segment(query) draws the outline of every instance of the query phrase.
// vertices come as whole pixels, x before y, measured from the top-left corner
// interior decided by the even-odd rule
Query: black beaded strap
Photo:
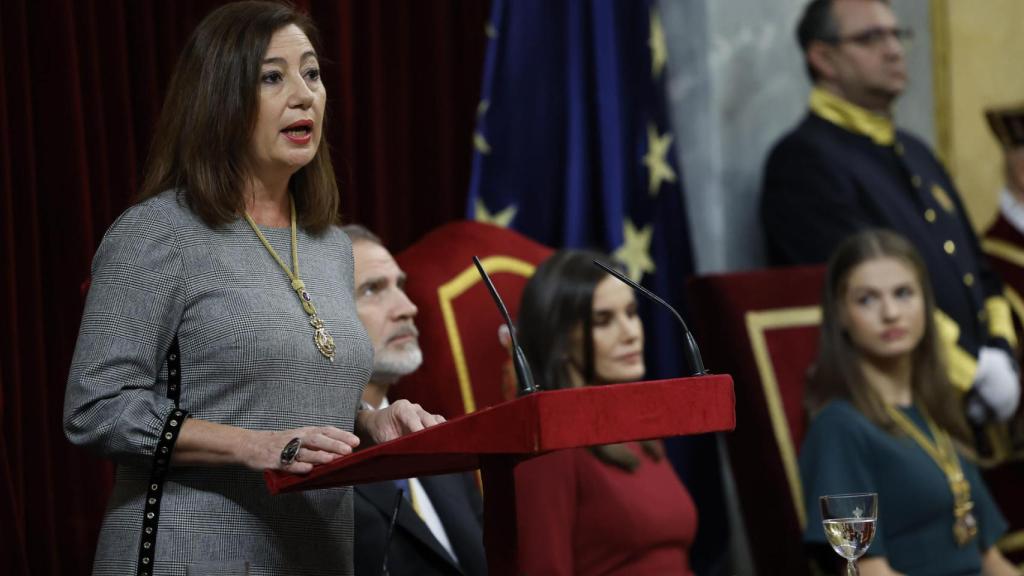
[[[178,407],[180,392],[180,353],[178,340],[176,336],[172,343],[167,357],[168,375],[167,397],[174,402],[175,407],[165,423],[160,435],[154,456],[154,461],[144,507],[143,525],[136,572],[137,576],[150,576],[153,572],[160,506],[164,482],[169,465],[171,455],[183,422],[188,413]]]

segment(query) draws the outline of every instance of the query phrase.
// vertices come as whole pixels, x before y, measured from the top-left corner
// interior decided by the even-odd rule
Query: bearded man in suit
[[[355,529],[354,552],[356,574],[380,575],[385,552],[388,559],[388,573],[393,576],[414,575],[485,575],[487,570],[482,537],[482,506],[479,490],[472,474],[450,474],[358,485],[354,488]],[[382,409],[388,405],[388,393],[400,379],[416,370],[423,361],[414,320],[418,309],[404,292],[405,274],[377,236],[362,226],[350,225],[342,228],[352,239],[357,312],[373,344],[375,354],[373,372],[362,396],[364,410]],[[397,494],[401,488],[407,500],[401,507],[390,543],[387,534]]]

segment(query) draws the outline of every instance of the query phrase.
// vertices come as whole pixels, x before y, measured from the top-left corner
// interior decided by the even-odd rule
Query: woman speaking
[[[177,64],[154,137],[139,202],[122,214],[106,233],[93,262],[92,278],[66,392],[64,429],[72,442],[92,449],[117,463],[117,477],[99,538],[94,567],[95,574],[351,574],[352,506],[350,487],[270,497],[261,479],[264,468],[301,473],[350,453],[361,441],[383,441],[441,420],[404,401],[384,411],[357,412],[361,392],[370,372],[373,352],[353,304],[353,262],[350,242],[336,225],[339,197],[324,132],[326,93],[320,77],[316,31],[310,19],[285,4],[242,1],[216,9],[194,30]]]

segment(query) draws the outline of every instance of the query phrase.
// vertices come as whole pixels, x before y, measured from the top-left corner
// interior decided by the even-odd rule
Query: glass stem
[[[847,569],[847,576],[859,576],[859,571],[856,564],[855,560],[848,560]]]

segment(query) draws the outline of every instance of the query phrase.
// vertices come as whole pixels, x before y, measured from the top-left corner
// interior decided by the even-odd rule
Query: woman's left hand
[[[427,412],[418,404],[412,403],[406,400],[398,400],[382,410],[366,410],[358,412],[356,423],[356,434],[373,444],[389,441],[409,433],[416,432],[428,427],[445,422],[445,417]]]

